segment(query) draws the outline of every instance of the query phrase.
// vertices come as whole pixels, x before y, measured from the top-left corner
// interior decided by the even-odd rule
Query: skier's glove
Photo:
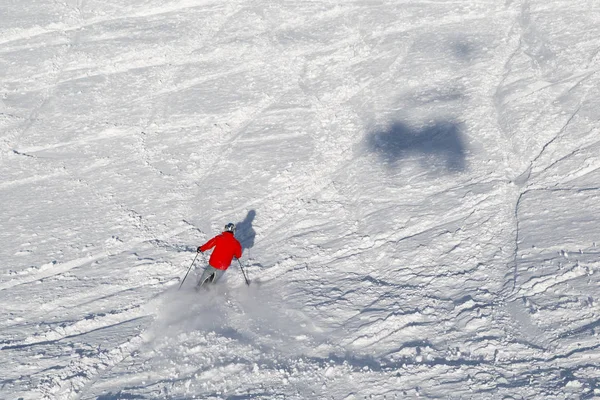
[[[197,249],[197,253],[202,253],[201,247],[200,245]]]

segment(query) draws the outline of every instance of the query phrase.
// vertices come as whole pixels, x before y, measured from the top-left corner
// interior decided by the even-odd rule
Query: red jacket
[[[241,258],[242,252],[241,245],[231,232],[224,232],[221,234],[216,236],[200,247],[200,251],[204,252],[205,251],[215,247],[215,248],[210,257],[209,264],[215,268],[225,270],[230,266],[233,257]]]

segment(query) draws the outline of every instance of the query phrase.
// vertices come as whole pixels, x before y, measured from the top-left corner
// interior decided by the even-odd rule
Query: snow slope
[[[431,1],[137,0],[0,2],[0,304],[0,399],[383,399],[406,398],[485,399],[585,399],[600,397],[599,285],[600,197],[600,3],[594,0],[437,0]],[[195,249],[230,221],[237,223],[251,285],[247,288],[236,264],[216,287],[199,295],[191,289],[206,260],[201,259],[180,292],[176,288],[193,260]]]

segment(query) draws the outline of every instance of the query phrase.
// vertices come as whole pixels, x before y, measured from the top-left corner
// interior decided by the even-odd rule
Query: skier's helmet
[[[235,224],[231,223],[227,223],[224,228],[224,231],[227,232],[235,233]]]

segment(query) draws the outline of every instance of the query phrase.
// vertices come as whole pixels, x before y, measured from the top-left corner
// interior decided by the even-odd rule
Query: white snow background
[[[347,399],[600,399],[599,281],[600,203],[600,6],[599,0],[302,0],[26,0],[1,0],[0,13],[0,399]],[[235,262],[215,288],[198,294],[192,288],[206,261],[202,255],[179,292],[177,288],[195,256],[196,248],[230,222],[238,223],[237,235],[244,247],[243,263],[252,282],[248,288]]]

